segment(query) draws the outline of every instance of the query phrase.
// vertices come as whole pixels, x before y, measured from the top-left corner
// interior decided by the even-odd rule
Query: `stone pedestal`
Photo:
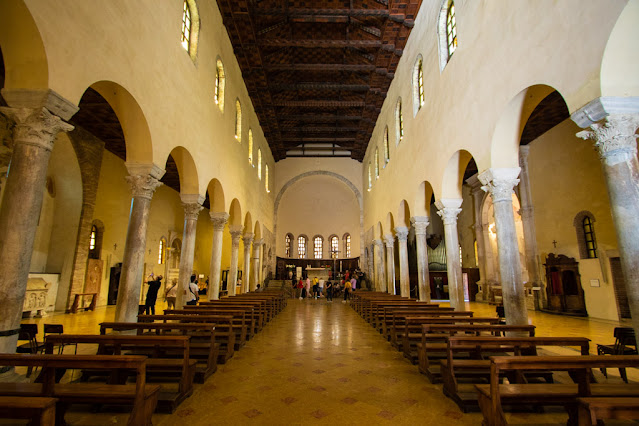
[[[384,248],[383,241],[380,239],[373,240],[374,248],[375,279],[375,291],[386,292],[387,288],[386,282],[384,263],[385,262],[384,255]]]
[[[485,184],[482,188],[491,195],[494,206],[494,213],[498,247],[502,294],[507,325],[527,325],[528,321],[525,298],[525,291],[522,278],[517,237],[513,211],[512,199],[513,189],[520,182],[517,178],[521,168],[488,169],[479,175],[480,181]]]
[[[209,284],[208,294],[209,300],[218,300],[220,287],[221,265],[223,242],[223,232],[229,216],[228,213],[222,212],[211,212],[210,216],[213,227],[212,250],[210,263]]]
[[[386,284],[388,293],[392,294],[396,294],[395,283],[395,273],[394,250],[394,239],[393,235],[389,233],[384,236],[384,240],[386,248],[386,267],[387,277]]]
[[[396,227],[395,230],[398,242],[399,254],[400,282],[400,292],[402,297],[410,297],[410,288],[409,267],[408,263],[407,240],[409,231],[407,227]]]
[[[132,164],[126,163],[130,175],[125,178],[131,187],[133,197],[132,199],[121,273],[115,315],[115,322],[136,322],[139,306],[141,285],[143,280],[144,255],[146,247],[146,235],[151,201],[154,191],[163,184],[159,181],[164,172],[156,166],[151,164]]]
[[[247,233],[242,237],[244,249],[243,267],[242,290],[244,293],[248,292],[250,287],[249,285],[251,276],[250,272],[251,266],[251,245],[253,241],[254,237],[254,233]]]
[[[464,292],[460,259],[459,254],[459,246],[457,224],[457,218],[461,210],[462,199],[441,199],[436,202],[438,214],[442,219],[444,223],[445,240],[447,263],[447,272],[450,302],[452,307],[457,311],[461,311],[465,309]]]
[[[258,283],[262,283],[259,276],[259,267],[261,256],[261,248],[263,247],[264,241],[263,239],[258,239],[253,242],[252,268],[251,277],[251,282],[250,291],[255,291]]]
[[[239,249],[239,243],[242,233],[242,226],[238,225],[231,225],[229,229],[231,236],[232,245],[231,250],[231,260],[229,272],[227,279],[227,288],[229,296],[236,296],[236,286],[238,271]]]
[[[197,219],[201,210],[204,199],[197,194],[186,194],[181,196],[184,212],[184,223],[181,254],[180,261],[180,269],[178,281],[178,288],[176,300],[176,309],[182,309],[186,302],[191,299],[189,287],[191,274],[192,276],[196,235]]]
[[[22,108],[23,104],[18,103],[18,108],[0,108],[0,113],[10,118],[15,124],[13,131],[13,152],[10,171],[6,181],[3,200],[0,211],[0,298],[3,304],[0,320],[0,353],[15,353],[16,346],[34,241],[42,203],[49,160],[57,134],[62,131],[67,132],[74,128],[52,112],[56,112],[53,106],[45,104],[34,108]],[[61,99],[69,109],[72,105]],[[11,100],[7,98],[7,102],[13,106]],[[72,114],[62,117],[69,119]]]
[[[422,217],[411,217],[411,223],[415,229],[416,241],[417,264],[418,274],[418,284],[419,300],[421,301],[430,302],[430,285],[428,264],[427,241],[427,228],[429,224],[429,217],[424,216]]]

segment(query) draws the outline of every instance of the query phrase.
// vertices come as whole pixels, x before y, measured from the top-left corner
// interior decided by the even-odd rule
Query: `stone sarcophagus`
[[[37,312],[35,316],[38,317],[42,317],[47,306],[47,296],[49,284],[42,278],[29,278],[27,284],[27,288],[23,306],[23,314],[27,313],[30,315],[35,311]]]

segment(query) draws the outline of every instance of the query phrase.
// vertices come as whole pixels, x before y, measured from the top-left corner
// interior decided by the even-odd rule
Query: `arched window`
[[[378,179],[379,177],[379,155],[378,148],[376,148],[375,151],[375,179]]]
[[[290,258],[291,256],[291,244],[293,237],[291,234],[287,234],[285,238],[285,254],[287,258]]]
[[[418,111],[424,104],[424,95],[423,72],[423,59],[421,55],[419,55],[415,64],[413,79],[414,106],[414,116]]]
[[[269,182],[269,168],[267,164],[265,164],[265,188],[267,193],[270,193]]]
[[[307,237],[302,235],[298,237],[298,257],[301,259],[306,258]]]
[[[91,230],[89,237],[89,248],[88,257],[91,259],[100,259],[102,242],[103,238],[104,226],[101,221],[95,220],[92,225]]]
[[[314,258],[317,259],[322,259],[323,253],[323,238],[320,236],[315,236],[314,239]]]
[[[93,225],[91,230],[90,239],[90,245],[89,249],[93,251],[96,247],[97,229],[95,225]]]
[[[251,164],[252,166],[253,160],[253,138],[252,129],[249,129],[248,136],[248,158],[249,164]]]
[[[338,236],[334,235],[330,237],[331,253],[331,258],[338,258],[339,248],[339,241]]]
[[[195,61],[197,54],[197,47],[200,23],[199,22],[199,14],[194,0],[184,0],[183,5],[183,9],[181,33],[181,45],[189,54],[192,60]]]
[[[371,163],[369,160],[368,171],[368,191],[370,191],[372,187],[372,176]]]
[[[344,251],[346,259],[351,257],[351,237],[348,233],[343,236],[344,246]]]
[[[597,246],[594,225],[595,219],[593,214],[588,211],[583,211],[577,214],[573,222],[576,229],[577,239],[581,259],[588,259],[597,258]]]
[[[225,80],[225,74],[223,65],[221,60],[217,58],[216,67],[215,90],[215,103],[223,113],[224,110],[224,102]]]
[[[262,177],[262,155],[261,150],[262,149],[258,148],[258,165],[257,167],[258,177],[261,181]]]
[[[386,125],[384,132],[383,138],[384,158],[384,168],[390,159],[389,141],[388,134],[388,128]]]
[[[163,238],[161,238],[159,243],[158,260],[158,264],[164,264],[165,262],[165,258],[166,240]]]
[[[444,0],[441,6],[438,24],[439,51],[440,59],[440,71],[442,71],[454,53],[458,45],[454,0]]]
[[[239,100],[240,99],[236,100],[236,108],[235,129],[235,137],[238,142],[241,142],[242,126],[242,116],[241,105]]]
[[[396,144],[398,144],[402,141],[404,134],[404,126],[401,97],[397,102],[396,109]]]

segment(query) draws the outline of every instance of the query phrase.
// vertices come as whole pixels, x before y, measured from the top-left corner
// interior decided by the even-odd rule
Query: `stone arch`
[[[386,232],[392,234],[396,225],[394,215],[390,212],[386,215],[385,224],[385,229],[388,231]]]
[[[255,240],[258,240],[262,238],[262,234],[261,225],[259,221],[260,220],[256,220],[253,233],[254,233],[254,236]]]
[[[443,180],[442,178],[441,196],[435,198],[454,199],[462,199],[462,186],[464,173],[468,164],[473,157],[471,153],[465,150],[458,150],[450,158],[444,171]]]
[[[382,225],[381,221],[378,221],[374,228],[374,235],[375,239],[382,239],[384,234],[383,233],[384,229]]]
[[[406,200],[402,200],[399,205],[397,216],[397,221],[396,226],[405,226],[410,228],[410,221],[411,213],[410,208]]]
[[[253,225],[251,213],[247,212],[245,215],[243,229],[243,234],[250,233],[252,233],[253,229]]]
[[[434,195],[433,187],[429,181],[424,181],[419,185],[416,200],[414,215],[419,216],[419,215],[428,216],[430,215],[430,211],[431,201]]]
[[[199,194],[199,183],[197,169],[193,157],[187,149],[181,146],[173,148],[170,154],[175,162],[178,170],[180,185],[180,189],[181,195],[194,194]]]
[[[243,222],[242,221],[242,215],[240,202],[235,197],[231,202],[229,210],[229,221],[228,219],[229,226],[242,226]]]
[[[213,178],[209,183],[207,190],[208,192],[210,204],[210,212],[225,212],[225,200],[223,187],[218,179]]]

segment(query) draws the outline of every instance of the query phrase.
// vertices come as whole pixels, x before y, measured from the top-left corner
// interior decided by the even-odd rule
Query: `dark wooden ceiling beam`
[[[292,84],[272,84],[268,86],[269,89],[274,90],[281,90],[285,91],[296,90],[340,90],[356,92],[367,92],[371,87],[367,85],[355,84],[323,83],[294,83]]]
[[[347,121],[358,121],[364,118],[360,115],[351,116],[343,115],[280,115],[279,117],[280,121],[301,121],[324,122]]]
[[[309,100],[305,101],[274,101],[271,105],[278,106],[290,107],[311,108],[345,108],[362,107],[366,105],[364,101],[344,101],[322,100]]]
[[[331,63],[333,64],[319,63],[315,64],[305,63],[299,63],[297,64],[265,64],[264,67],[266,70],[281,71],[339,71],[352,72],[369,73],[376,70],[375,65],[361,64],[339,64]]]
[[[356,132],[361,129],[358,127],[333,127],[311,126],[306,126],[302,127],[282,128],[281,131],[283,133],[297,133],[295,132],[304,133],[320,133],[327,132],[325,133],[344,132]]]
[[[357,138],[345,137],[326,138],[318,137],[281,137],[282,142],[310,143],[337,143],[339,144],[351,142],[355,142]]]
[[[265,47],[288,47],[323,48],[342,48],[346,47],[367,48],[380,48],[384,44],[379,40],[356,40],[334,39],[296,39],[270,38],[257,40],[257,45]]]
[[[333,16],[356,17],[376,17],[385,18],[391,14],[388,9],[316,9],[296,8],[280,9],[274,8],[270,9],[256,8],[254,12],[256,16],[282,16],[293,17],[318,16]]]

